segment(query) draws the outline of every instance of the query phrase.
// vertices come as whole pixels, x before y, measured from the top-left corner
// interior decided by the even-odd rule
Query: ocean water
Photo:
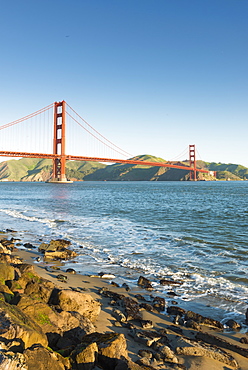
[[[55,238],[66,238],[72,242],[72,248],[78,252],[77,263],[68,262],[65,268],[71,267],[84,274],[97,274],[102,271],[117,275],[115,281],[121,283],[125,282],[136,287],[138,276],[143,275],[152,280],[157,295],[165,296],[168,305],[175,299],[180,306],[224,321],[231,318],[243,323],[248,301],[248,182],[239,182],[81,182],[70,184],[24,183],[0,183],[0,230],[14,229],[21,235],[23,242],[29,242],[37,246],[43,241],[47,242]],[[179,287],[159,285],[160,278],[173,279],[182,283]],[[173,298],[169,292],[176,294]]]

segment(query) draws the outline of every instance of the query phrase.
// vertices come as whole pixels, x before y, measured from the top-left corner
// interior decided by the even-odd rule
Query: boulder
[[[6,302],[11,302],[9,301],[13,298],[14,294],[13,291],[10,290],[7,285],[0,283],[0,294],[1,292]]]
[[[62,251],[53,251],[55,252],[50,251],[46,251],[44,254],[44,260],[50,260],[48,259],[57,260],[66,260],[74,258],[78,255],[77,254],[75,251],[69,250],[66,250]]]
[[[40,299],[45,302],[48,303],[55,287],[55,285],[50,281],[46,279],[42,278],[36,279],[38,278],[32,278],[32,279],[28,281],[25,288],[24,293],[36,299]]]
[[[121,360],[125,361],[128,359],[127,346],[125,336],[121,334],[110,332],[112,333],[94,333],[87,335],[83,338],[83,343],[88,344],[96,342],[98,349],[98,360],[99,364],[103,369],[114,370],[120,359]]]
[[[56,239],[58,240],[53,240],[49,243],[43,243],[38,247],[39,252],[43,253],[44,254],[44,258],[47,259],[62,260],[60,259],[67,260],[73,258],[77,256],[76,252],[72,250],[68,250],[68,246],[72,243],[69,241],[61,239]]]
[[[38,344],[37,345],[33,345],[32,347],[25,350],[23,354],[26,361],[27,367],[28,370],[49,370],[47,369],[56,370],[65,370],[70,368],[70,364],[68,359],[63,358],[62,356],[57,353],[52,351],[45,348],[42,345]]]
[[[3,254],[1,253],[7,254],[11,254],[11,248],[8,248],[10,247],[3,245],[1,242],[0,245],[0,253]]]
[[[48,344],[46,336],[42,331],[39,325],[37,324],[17,307],[2,301],[0,301],[0,333],[1,337],[8,339],[6,340],[20,339],[23,341],[25,349],[35,343],[40,343],[47,347],[47,343]]]
[[[29,370],[26,364],[25,358],[22,353],[5,352],[1,352],[0,355],[0,370]]]
[[[94,343],[86,344],[81,344],[78,346],[76,348],[70,355],[71,361],[73,363],[73,367],[79,370],[91,370],[94,368],[96,360],[97,360],[98,348],[96,342],[92,342]]]
[[[92,321],[96,320],[99,314],[101,309],[100,307],[100,303],[92,298],[90,294],[86,293],[77,292],[69,289],[59,290],[57,296],[57,303],[62,310],[67,311],[75,311]]]
[[[9,263],[2,263],[4,262],[0,263],[0,283],[5,284],[6,281],[9,280],[13,280],[15,277],[15,272],[14,267],[8,264]]]
[[[17,307],[26,315],[39,325],[43,332],[44,333],[56,332],[61,333],[60,324],[62,324],[62,320],[59,320],[59,316],[49,305],[44,302],[37,300],[33,299],[26,295],[21,295],[18,302]]]

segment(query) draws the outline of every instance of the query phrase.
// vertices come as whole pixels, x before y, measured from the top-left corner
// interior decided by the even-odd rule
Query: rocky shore
[[[21,240],[13,238],[13,234],[1,232],[0,238],[0,370],[70,370],[95,370],[102,369],[107,370],[176,369],[205,370],[217,369],[224,370],[233,369],[248,370],[248,335],[234,319],[226,322],[224,328],[223,323],[179,307],[176,302],[167,308],[163,297],[157,296],[149,280],[142,276],[138,279],[136,289],[116,284],[113,276],[106,274],[96,276],[85,276],[78,274],[71,268],[61,272],[60,265],[61,261],[75,258],[75,252],[69,248],[70,242],[65,240],[56,240],[40,245],[38,251],[29,243],[23,244]],[[162,279],[161,284],[170,286],[179,282]],[[248,315],[245,316],[244,323],[248,322]]]

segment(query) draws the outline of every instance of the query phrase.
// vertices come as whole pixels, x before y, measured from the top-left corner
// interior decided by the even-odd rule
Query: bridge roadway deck
[[[170,162],[156,162],[144,161],[132,160],[126,159],[128,160],[105,158],[91,157],[81,156],[69,155],[65,155],[65,159],[68,160],[91,161],[96,162],[121,163],[126,164],[134,164],[146,166],[166,167],[186,170],[188,171],[192,171],[196,170],[198,172],[205,173],[209,173],[208,170],[190,167],[181,165],[173,164]],[[32,153],[23,152],[0,151],[0,156],[13,157],[33,158],[37,158],[52,159],[61,158],[61,155],[57,154]]]

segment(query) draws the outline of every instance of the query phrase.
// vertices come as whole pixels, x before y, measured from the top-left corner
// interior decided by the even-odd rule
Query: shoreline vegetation
[[[29,243],[24,243],[16,237],[12,229],[0,233],[0,347],[0,369],[37,370],[71,370],[141,370],[168,369],[211,370],[248,369],[248,336],[234,320],[230,320],[223,326],[220,322],[193,312],[184,310],[175,301],[171,306],[166,307],[164,298],[158,296],[148,279],[141,275],[137,282],[137,286],[131,288],[124,283],[122,287],[115,283],[114,277],[107,273],[94,276],[87,276],[79,274],[72,268],[62,271],[61,266],[64,262],[75,258],[75,252],[71,250],[69,241],[60,239],[40,244],[38,250]],[[163,285],[172,285],[180,282],[164,280]],[[243,324],[248,322],[247,312]]]

